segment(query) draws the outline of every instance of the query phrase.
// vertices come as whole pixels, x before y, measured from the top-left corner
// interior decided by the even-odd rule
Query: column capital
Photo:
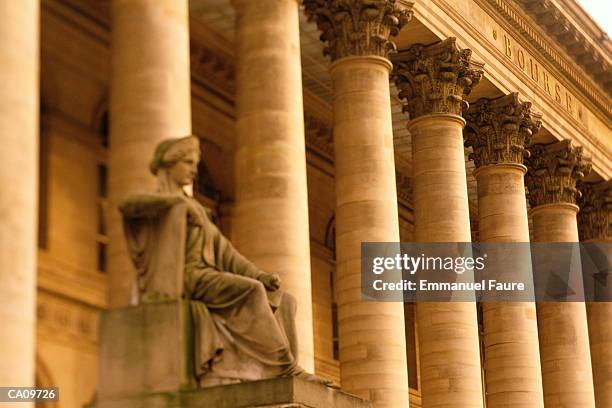
[[[532,136],[538,132],[541,126],[541,114],[531,111],[531,102],[519,102],[518,93],[512,93],[495,99],[484,98],[479,100],[467,110],[465,117],[467,124],[464,130],[465,146],[473,148],[473,152],[468,157],[474,161],[477,168],[488,165],[497,164],[523,164],[523,158],[529,156],[529,151],[525,148],[530,144]]]
[[[388,58],[390,52],[396,52],[396,46],[390,39],[398,34],[402,27],[412,18],[412,10],[405,8],[400,8],[395,0],[303,0],[305,11],[310,21],[315,21],[321,33],[320,39],[327,44],[324,49],[323,53],[334,61],[344,57],[355,56],[377,56]]]
[[[394,68],[393,75],[399,92],[398,97],[406,101],[403,110],[409,114],[409,119],[414,119],[420,116],[435,113],[447,113],[461,115],[468,105],[464,98],[480,80],[483,74],[483,64],[471,60],[471,50],[458,48],[455,37],[450,38],[429,45],[417,44],[399,53],[393,57]]]
[[[566,203],[575,205],[580,193],[576,187],[577,181],[581,179],[591,171],[591,161],[584,157],[582,147],[573,145],[569,139],[549,144],[536,144],[529,148],[531,155],[526,161],[528,169],[526,177],[526,184],[528,189],[530,205],[534,208],[541,205]]]
[[[579,183],[578,188],[582,194],[578,201],[580,208],[578,219],[579,234],[581,240],[598,240],[612,241],[612,180],[596,183]]]

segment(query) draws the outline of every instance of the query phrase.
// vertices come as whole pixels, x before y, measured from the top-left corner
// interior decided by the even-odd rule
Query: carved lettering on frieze
[[[541,126],[541,114],[532,111],[530,102],[523,102],[519,101],[518,93],[513,93],[494,99],[482,98],[471,106],[465,114],[465,118],[467,123],[464,132],[465,143],[466,147],[472,147],[474,153],[470,153],[469,158],[473,159],[477,168],[486,165],[507,163],[514,164],[523,164],[524,157],[529,155],[529,151],[525,148],[531,143],[532,136],[538,132]]]
[[[484,64],[471,61],[471,50],[459,48],[456,43],[456,38],[451,38],[429,45],[416,44],[405,50],[400,52],[393,57],[394,70],[393,75],[397,87],[399,91],[399,98],[405,101],[403,111],[409,115],[409,119],[414,119],[420,116],[435,113],[448,113],[460,115],[469,106],[465,98],[482,77]]]
[[[576,187],[577,182],[591,171],[591,162],[584,157],[582,146],[573,146],[570,139],[550,144],[537,144],[530,147],[531,156],[526,161],[528,169],[526,177],[526,183],[531,208],[542,205],[564,203],[575,204],[580,195],[579,191]]]
[[[579,183],[578,188],[582,194],[578,201],[580,208],[578,215],[578,223],[580,239],[585,240],[612,241],[612,180],[596,183]]]
[[[327,44],[324,50],[324,55],[329,55],[333,61],[344,57],[373,55],[387,58],[389,54],[396,50],[396,46],[391,40],[412,17],[412,11],[407,8],[400,8],[395,0],[304,0],[303,2],[306,14],[310,21],[315,21],[321,33],[320,39]]]

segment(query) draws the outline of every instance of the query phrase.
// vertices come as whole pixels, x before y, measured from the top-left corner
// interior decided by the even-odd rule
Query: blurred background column
[[[1,0],[0,5],[0,135],[1,139],[0,148],[0,236],[0,386],[33,386],[35,378],[35,350],[37,227],[39,134],[39,0]],[[30,403],[13,404],[20,407],[34,406]]]
[[[283,289],[293,295],[298,302],[296,324],[298,335],[298,362],[306,371],[314,372],[314,342],[311,287],[310,247],[301,64],[299,26],[299,0],[232,0],[236,15],[236,127],[237,137],[235,159],[236,200],[232,225],[232,240],[239,251],[263,270],[281,275]]]
[[[191,133],[191,108],[188,0],[111,0],[111,49],[110,104],[109,184],[110,204],[108,217],[109,239],[108,265],[109,275],[109,300],[111,308],[128,305],[134,280],[134,270],[127,253],[117,201],[128,192],[150,190],[156,188],[156,180],[148,168],[156,146],[162,139],[187,136]]]

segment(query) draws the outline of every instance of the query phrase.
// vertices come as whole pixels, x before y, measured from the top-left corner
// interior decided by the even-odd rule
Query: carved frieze
[[[530,143],[533,135],[538,132],[541,125],[541,114],[532,111],[530,102],[519,102],[518,93],[513,93],[494,99],[483,98],[479,100],[469,108],[465,115],[467,124],[464,130],[465,146],[473,148],[473,153],[470,153],[469,158],[473,159],[477,168],[486,165],[506,163],[523,164],[523,158],[529,156],[529,152],[526,148]]]
[[[320,38],[326,45],[323,53],[330,56],[333,61],[344,57],[373,55],[387,58],[390,53],[396,51],[396,46],[390,39],[398,34],[403,26],[412,18],[412,11],[408,9],[399,7],[396,0],[304,0],[303,2],[306,14],[310,21],[315,21],[321,33]]]
[[[593,240],[612,241],[612,180],[596,183],[580,183],[578,187],[582,194],[578,202],[580,209],[578,216],[579,235],[581,240]]]
[[[404,174],[396,171],[396,186],[398,199],[408,205],[411,205],[412,201],[413,188],[411,178]]]
[[[333,143],[333,131],[330,125],[318,118],[305,112],[305,133],[307,146],[317,151],[330,161],[333,161],[334,150]]]
[[[471,50],[459,48],[456,43],[456,38],[451,38],[429,45],[416,44],[406,50],[400,52],[393,57],[394,68],[393,75],[397,87],[399,91],[399,98],[405,100],[403,111],[409,115],[409,119],[414,119],[420,116],[435,113],[448,113],[460,115],[469,106],[465,98],[482,77],[484,64],[471,61]]]
[[[542,205],[549,204],[566,203],[575,204],[580,195],[579,191],[576,187],[577,182],[591,171],[591,162],[584,157],[582,147],[572,145],[570,139],[545,145],[539,144],[530,147],[531,156],[526,161],[528,171],[526,177],[526,184],[528,191],[531,208]]]

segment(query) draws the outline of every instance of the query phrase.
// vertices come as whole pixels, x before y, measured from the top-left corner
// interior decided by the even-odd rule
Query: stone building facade
[[[98,311],[130,303],[130,269],[115,201],[128,191],[154,185],[147,169],[153,148],[161,139],[195,133],[201,138],[202,164],[194,195],[212,208],[217,223],[245,255],[263,269],[280,273],[285,287],[297,297],[301,365],[381,407],[501,407],[612,407],[612,306],[604,303],[425,304],[367,303],[360,302],[359,246],[362,241],[415,241],[566,242],[611,240],[612,160],[612,42],[574,0],[104,0],[0,0],[0,158],[2,162],[0,200],[0,385],[59,386],[62,394],[61,408],[81,407],[93,397],[96,383]]]

